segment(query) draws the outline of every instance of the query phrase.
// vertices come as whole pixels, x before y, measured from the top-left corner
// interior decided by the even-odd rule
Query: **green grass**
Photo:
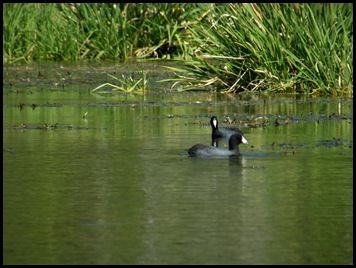
[[[125,60],[131,57],[155,57],[162,58],[185,57],[189,49],[186,43],[184,33],[189,25],[188,21],[193,21],[198,17],[200,9],[197,4],[185,4],[181,3],[173,4],[162,3],[158,4],[140,4],[128,3],[110,4],[106,3],[94,4],[3,4],[3,20],[4,62],[13,62],[19,60],[61,60],[74,61],[86,59],[92,60],[111,59],[118,59]]]
[[[212,12],[207,20],[198,26],[190,29],[194,40],[202,53],[193,55],[195,60],[188,64],[183,68],[174,70],[178,73],[176,78],[169,80],[177,82],[173,86],[179,86],[181,91],[201,88],[223,92],[256,91],[281,92],[297,92],[321,94],[352,94],[352,53],[353,49],[352,30],[352,4],[216,4],[211,7]]]
[[[27,62],[44,60],[69,61],[114,59],[121,60],[132,58],[151,58],[179,60],[180,69],[170,67],[177,75],[164,81],[171,81],[176,90],[205,90],[219,92],[234,92],[249,91],[310,93],[326,95],[353,94],[353,4],[225,4],[146,3],[136,4],[132,3],[60,4],[3,4],[3,63],[21,61]],[[135,88],[136,80],[123,77],[116,80],[127,87],[121,89]]]
[[[114,91],[119,91],[127,93],[143,94],[147,93],[147,81],[146,76],[143,69],[141,73],[142,77],[141,78],[137,80],[131,77],[125,77],[123,74],[121,79],[109,74],[107,75],[111,78],[114,79],[114,80],[116,84],[110,83],[105,83],[91,90],[91,93],[97,93],[104,94],[111,93]]]

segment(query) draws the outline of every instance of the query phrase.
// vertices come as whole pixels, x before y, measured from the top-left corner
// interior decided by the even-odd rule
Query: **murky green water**
[[[4,264],[353,264],[353,101],[346,98],[313,98],[285,96],[225,95],[202,93],[157,93],[153,90],[145,96],[119,94],[104,96],[92,95],[88,91],[99,85],[93,77],[105,80],[107,67],[88,67],[86,80],[71,67],[72,80],[68,83],[68,70],[59,68],[57,72],[44,71],[47,66],[39,66],[22,75],[26,81],[20,80],[21,68],[14,77],[7,77],[8,68],[4,70],[3,139],[3,246]],[[213,114],[217,115],[222,128],[225,115],[235,119],[250,145],[239,145],[243,156],[237,159],[215,158],[189,158],[186,149],[197,143],[211,144],[209,118]],[[269,120],[264,127],[260,118],[265,117]],[[38,72],[44,73],[45,78],[39,78]],[[58,85],[62,81],[66,87]]]

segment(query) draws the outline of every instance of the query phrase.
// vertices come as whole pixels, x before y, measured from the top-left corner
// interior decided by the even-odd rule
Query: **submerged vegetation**
[[[179,67],[170,67],[177,75],[167,80],[173,82],[173,88],[180,90],[211,90],[219,92],[259,91],[276,92],[296,92],[329,95],[344,94],[353,95],[353,19],[352,4],[187,4],[182,3],[106,4],[69,4],[3,4],[3,62],[50,60],[76,61],[86,59],[95,60],[108,59],[151,58],[176,60]],[[93,90],[108,86],[128,92],[136,92],[138,88],[145,89],[145,77],[138,80],[123,77],[120,79],[115,77],[120,86],[109,83],[104,84]]]

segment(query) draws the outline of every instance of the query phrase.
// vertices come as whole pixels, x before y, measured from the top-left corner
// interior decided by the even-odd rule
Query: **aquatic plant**
[[[130,93],[143,94],[147,92],[147,81],[145,73],[144,74],[143,69],[141,73],[141,78],[137,80],[133,78],[131,77],[133,76],[127,77],[126,78],[123,74],[122,77],[123,78],[119,78],[114,76],[110,74],[106,74],[115,80],[117,84],[109,83],[105,83],[91,90],[91,93],[95,92],[98,93],[110,93],[113,91],[122,91],[126,93]],[[106,90],[99,90],[101,91],[98,90],[105,87],[109,87],[110,89],[111,90],[104,89]]]
[[[189,29],[197,46],[191,62],[184,62],[184,68],[169,68],[177,72],[177,77],[167,80],[175,82],[173,86],[181,90],[202,89],[223,92],[256,91],[281,92],[299,92],[321,94],[330,94],[345,93],[352,95],[353,75],[352,58],[353,52],[352,15],[352,4],[210,4],[211,14],[200,24]]]
[[[21,59],[26,61],[46,59],[55,60],[77,60],[88,59],[92,60],[105,59],[127,59],[131,57],[152,57],[161,58],[186,57],[190,51],[187,40],[186,30],[189,24],[195,22],[195,18],[199,18],[201,9],[198,4],[182,3],[137,3],[87,3],[25,4],[4,4],[3,19],[4,62],[11,62]]]
[[[29,61],[35,58],[42,57],[39,55],[46,52],[47,44],[51,44],[53,40],[54,31],[56,24],[56,16],[52,16],[54,5],[32,4],[10,3],[12,4],[3,4],[3,62],[14,62],[20,60]],[[46,40],[42,40],[43,35],[47,35]],[[50,25],[54,26],[52,29]]]
[[[52,4],[17,3],[3,5],[3,62],[7,63],[22,60],[26,62],[33,60],[64,60],[68,61],[87,60],[143,58],[178,59],[183,67],[168,67],[178,75],[164,81],[173,82],[173,88],[180,90],[210,90],[220,92],[229,92],[252,91],[308,93],[330,95],[344,94],[353,96],[353,16],[351,3],[332,4],[277,4],[225,4],[157,3],[62,3]],[[123,77],[120,83],[132,87],[137,81]]]

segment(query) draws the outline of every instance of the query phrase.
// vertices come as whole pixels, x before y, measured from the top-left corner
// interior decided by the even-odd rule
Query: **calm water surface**
[[[17,86],[12,80],[12,85],[4,88],[3,121],[3,248],[4,264],[353,264],[353,136],[352,99],[340,98],[313,98],[285,96],[222,95],[203,93],[153,93],[143,96],[118,94],[105,96],[92,95],[88,91],[101,83],[91,85],[80,83],[63,88],[52,84]],[[187,149],[196,143],[211,144],[209,119],[212,114],[219,116],[221,127],[225,126],[224,116],[235,117],[249,144],[239,146],[243,156],[236,158],[192,158],[187,156]],[[268,118],[266,125],[254,124],[250,116]],[[45,127],[57,124],[55,128]]]

